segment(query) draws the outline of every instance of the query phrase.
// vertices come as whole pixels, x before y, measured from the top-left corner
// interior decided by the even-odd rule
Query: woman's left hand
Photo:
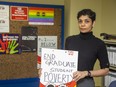
[[[87,75],[88,77],[88,72],[86,71],[77,71],[73,73],[73,80],[77,82],[78,81],[81,79],[86,77]]]

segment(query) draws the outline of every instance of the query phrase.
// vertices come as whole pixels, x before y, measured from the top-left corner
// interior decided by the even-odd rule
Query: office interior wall
[[[65,34],[64,32],[65,36],[64,34],[65,37],[69,35],[70,29],[70,22],[71,18],[70,20],[71,8],[71,3],[70,5],[71,1],[71,0],[66,1],[68,0],[64,0],[64,5],[65,13],[64,20],[65,18],[64,23],[65,24],[64,27]]]
[[[64,5],[64,0],[0,0],[1,1],[14,2],[29,3],[42,4],[47,4],[60,5]]]
[[[116,35],[116,0],[101,0],[103,1],[102,6],[102,32],[109,33],[107,34],[112,34]]]

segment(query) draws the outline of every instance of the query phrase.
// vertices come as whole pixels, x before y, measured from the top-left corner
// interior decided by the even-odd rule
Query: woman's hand
[[[38,70],[38,76],[40,77],[42,73],[42,69],[40,67]]]
[[[78,81],[81,79],[86,77],[87,75],[88,77],[88,71],[77,71],[73,73],[73,80],[77,82]]]

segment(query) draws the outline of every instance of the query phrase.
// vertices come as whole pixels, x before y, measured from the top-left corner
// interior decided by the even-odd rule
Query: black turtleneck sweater
[[[68,36],[70,37],[66,38],[65,47],[66,50],[72,50],[77,51],[79,52],[78,57],[78,70],[80,71],[89,70],[93,70],[94,65],[97,59],[100,61],[100,67],[103,68],[108,68],[109,66],[109,62],[107,52],[106,47],[104,42],[98,38],[94,36],[92,32],[88,32],[90,33],[81,33],[78,35]]]

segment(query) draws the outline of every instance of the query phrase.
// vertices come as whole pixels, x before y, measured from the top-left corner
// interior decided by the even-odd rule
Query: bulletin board
[[[64,45],[63,47],[64,41],[64,6],[60,5],[52,5],[38,4],[22,3],[10,2],[6,2],[0,1],[0,5],[17,6],[35,7],[50,8],[54,8],[54,24],[52,25],[29,25],[28,21],[18,21],[10,20],[10,18],[9,17],[10,22],[9,26],[10,28],[9,33],[14,34],[12,33],[21,34],[21,27],[24,26],[28,26],[37,27],[37,35],[42,36],[48,36],[46,35],[51,36],[57,36],[58,38],[58,49],[63,49]],[[10,79],[25,78],[38,77],[37,66],[37,52],[23,52],[20,54],[4,54],[0,55],[0,79]]]

